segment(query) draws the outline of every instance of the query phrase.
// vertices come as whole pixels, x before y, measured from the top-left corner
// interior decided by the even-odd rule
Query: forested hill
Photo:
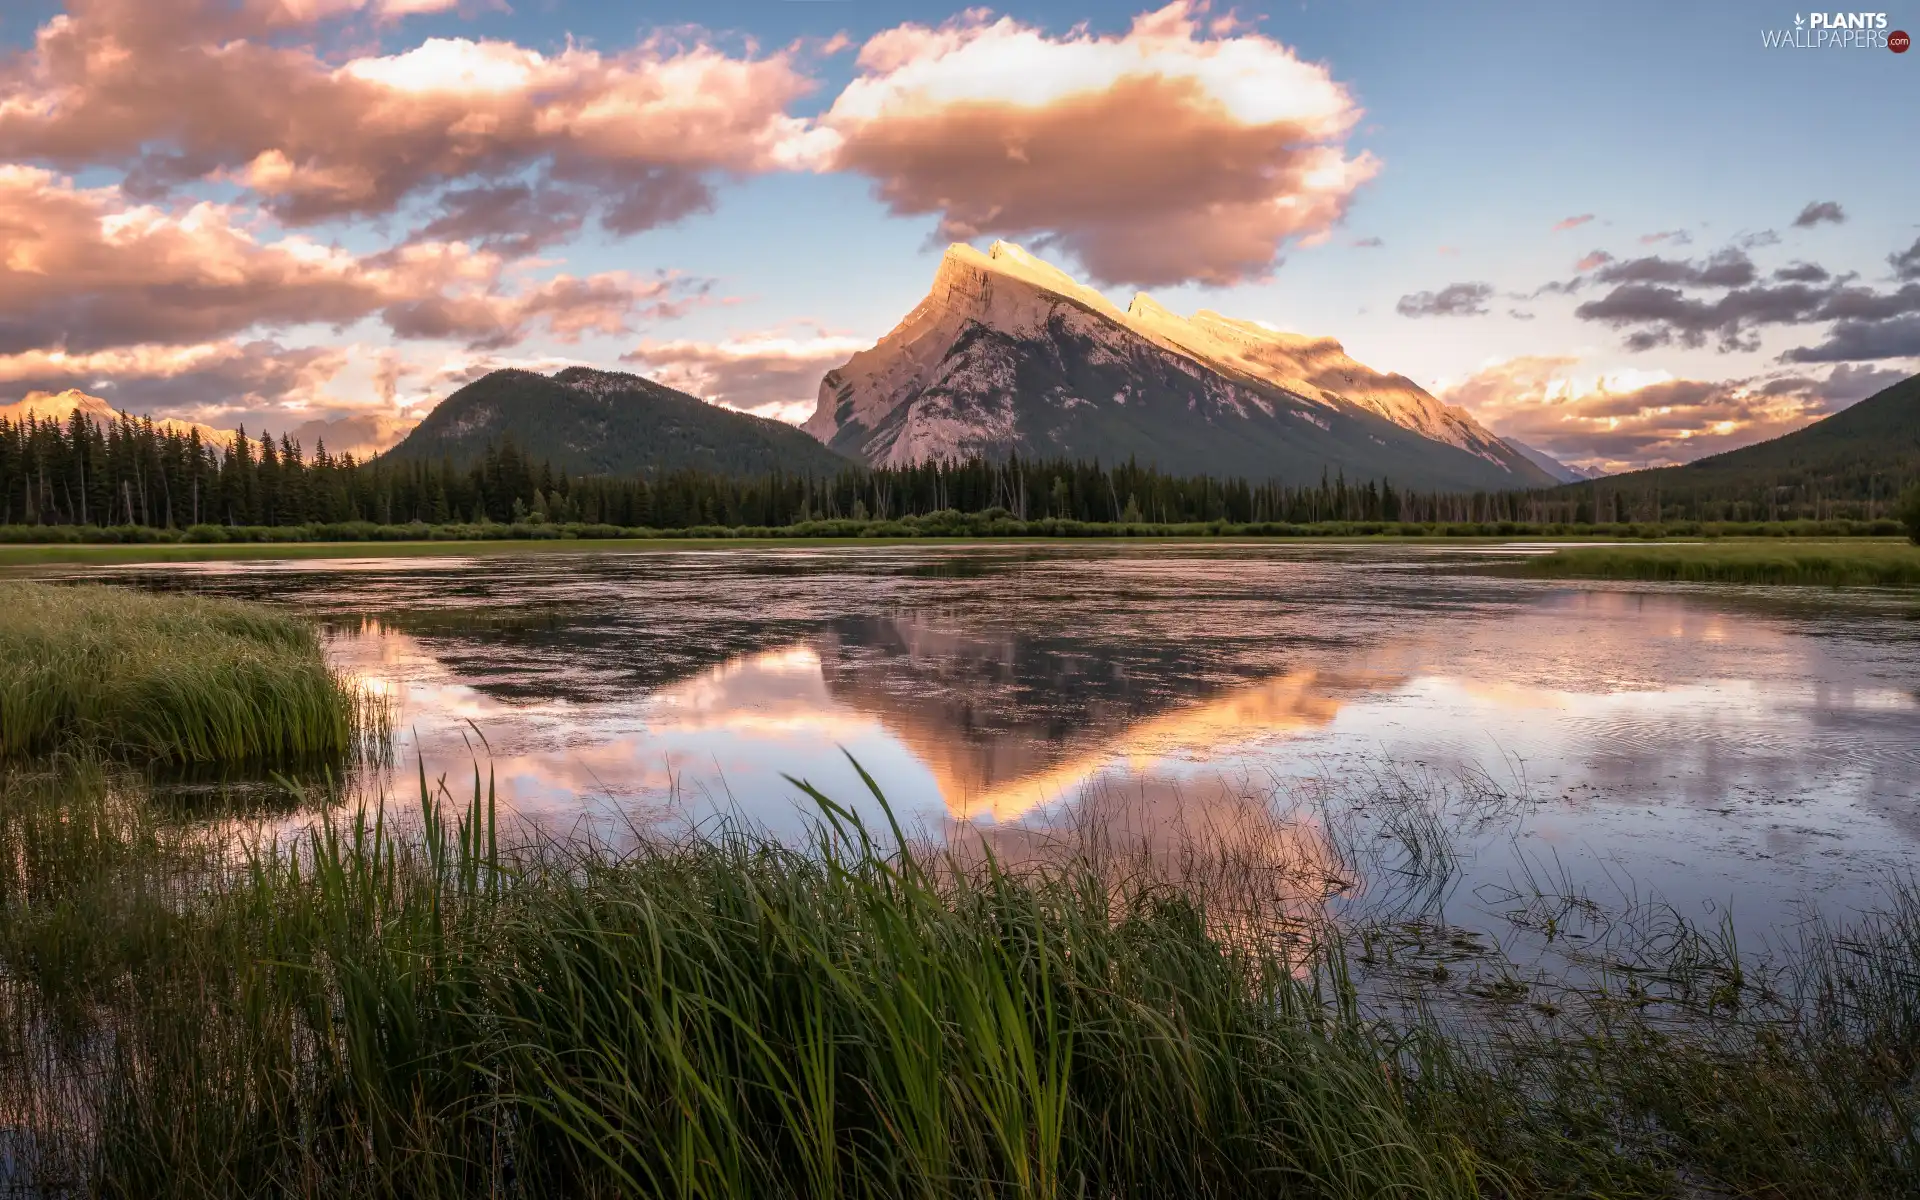
[[[1904,486],[1920,480],[1920,376],[1914,376],[1800,430],[1772,440],[1680,465],[1605,478],[1603,489],[1631,495],[1659,493],[1663,510],[1672,505],[1685,506],[1691,515],[1759,520],[1778,515],[1825,515],[1819,510],[1840,504],[1852,509],[1884,506]],[[1568,494],[1594,492],[1594,483],[1577,483],[1560,490]]]
[[[549,377],[517,369],[496,370],[449,396],[383,458],[393,461],[439,461],[446,457],[461,465],[478,462],[490,447],[512,442],[531,461],[549,463],[553,470],[579,475],[654,476],[686,469],[727,476],[761,476],[775,471],[798,475],[832,475],[848,467],[850,462],[793,426],[716,407],[694,397],[634,375],[574,367]]]

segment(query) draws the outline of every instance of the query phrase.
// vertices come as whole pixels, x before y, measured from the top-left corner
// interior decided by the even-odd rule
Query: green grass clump
[[[1546,577],[1765,584],[1799,584],[1833,586],[1920,586],[1920,546],[1886,541],[1796,543],[1733,542],[1580,547],[1557,551],[1525,562],[1517,569],[1526,574]]]
[[[486,788],[460,813],[422,779],[423,809],[403,830],[380,810],[334,815],[290,846],[264,842],[238,858],[212,828],[163,826],[139,793],[98,774],[0,778],[0,1182],[35,1194],[812,1197],[1138,1197],[1903,1196],[1920,1186],[1914,1090],[1920,1059],[1920,907],[1909,898],[1878,924],[1824,937],[1804,956],[1792,1000],[1765,1000],[1736,962],[1701,960],[1698,940],[1682,937],[1688,979],[1716,980],[1687,1011],[1648,1020],[1632,1002],[1481,1031],[1368,1017],[1333,939],[1299,942],[1203,887],[1173,887],[1076,857],[1015,871],[982,857],[890,852],[827,800],[815,843],[795,849],[738,833],[616,851],[548,842],[502,847]]]
[[[97,746],[142,762],[184,764],[338,755],[349,751],[373,717],[350,684],[326,665],[314,629],[297,619],[254,604],[109,587],[0,582],[0,759]]]

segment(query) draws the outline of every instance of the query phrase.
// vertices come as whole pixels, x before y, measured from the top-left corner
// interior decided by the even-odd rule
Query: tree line
[[[236,431],[223,446],[203,439],[199,430],[124,416],[100,423],[78,412],[65,421],[28,416],[17,422],[0,420],[0,525],[139,526],[178,529],[209,525],[267,527],[338,523],[585,523],[637,528],[776,527],[823,520],[890,520],[948,512],[1003,510],[1015,519],[1135,523],[1503,522],[1576,524],[1708,520],[1872,519],[1889,515],[1895,490],[1887,480],[1861,486],[1861,494],[1821,494],[1817,488],[1762,488],[1753,496],[1661,494],[1658,487],[1610,485],[1606,480],[1548,490],[1463,493],[1417,492],[1383,480],[1352,482],[1339,475],[1299,483],[1171,475],[1149,466],[1014,458],[867,468],[852,464],[830,476],[773,473],[749,478],[685,470],[623,477],[571,476],[503,441],[467,464],[334,455],[318,442],[310,453],[291,437]]]

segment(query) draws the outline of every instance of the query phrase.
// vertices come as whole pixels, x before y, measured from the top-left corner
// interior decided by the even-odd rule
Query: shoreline
[[[151,563],[434,557],[494,557],[527,554],[657,553],[694,550],[873,547],[880,548],[1054,546],[1359,546],[1367,545],[1465,547],[1564,545],[1568,549],[1583,547],[1766,547],[1780,550],[1817,546],[1856,548],[1906,545],[1906,538],[1815,536],[1703,537],[1682,535],[1658,539],[1623,539],[1597,532],[1592,534],[1414,535],[1407,534],[1277,535],[1204,534],[1083,536],[1003,535],[876,537],[853,536],[430,539],[395,541],[351,541],[83,543],[0,543],[0,568],[51,565],[135,565]],[[1621,578],[1617,575],[1575,576],[1564,577]]]

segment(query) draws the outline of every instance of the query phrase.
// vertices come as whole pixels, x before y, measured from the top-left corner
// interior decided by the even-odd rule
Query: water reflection
[[[334,655],[401,705],[403,771],[414,754],[455,775],[488,754],[501,790],[532,821],[643,826],[736,816],[784,834],[807,820],[789,775],[848,799],[865,791],[847,755],[867,769],[908,824],[934,836],[984,832],[1007,854],[1031,853],[1062,827],[1123,826],[1144,845],[1175,846],[1210,811],[1242,831],[1271,797],[1364,778],[1386,762],[1446,773],[1482,769],[1538,802],[1524,824],[1470,848],[1489,872],[1525,853],[1559,853],[1594,877],[1646,879],[1679,899],[1781,906],[1790,893],[1848,901],[1879,873],[1914,863],[1920,830],[1920,624],[1905,618],[1911,601],[1860,594],[1547,584],[1434,572],[1444,557],[1405,551],[1247,548],[995,552],[801,551],[443,560],[422,564],[179,567],[123,572],[155,586],[188,586],[289,602],[335,623]],[[1313,857],[1281,839],[1273,853],[1298,863]]]

